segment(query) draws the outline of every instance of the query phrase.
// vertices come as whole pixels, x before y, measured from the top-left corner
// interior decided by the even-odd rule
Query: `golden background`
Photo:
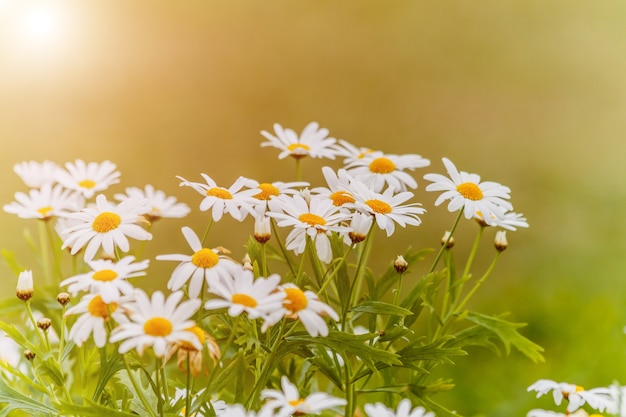
[[[113,161],[119,166],[122,181],[110,193],[149,183],[187,202],[194,212],[186,219],[158,223],[147,254],[180,252],[186,249],[179,227],[190,224],[199,232],[207,223],[206,213],[198,213],[199,196],[190,189],[179,189],[176,174],[197,182],[202,171],[228,186],[241,174],[262,181],[293,180],[292,160],[277,161],[277,150],[261,148],[260,130],[271,130],[275,121],[299,131],[313,119],[330,130],[332,136],[391,153],[416,153],[432,160],[432,166],[415,172],[420,186],[415,196],[428,210],[421,229],[401,230],[378,253],[385,263],[408,246],[433,247],[455,216],[432,206],[435,196],[424,193],[423,173],[444,171],[440,157],[449,157],[459,168],[511,186],[515,210],[526,214],[532,228],[509,234],[510,247],[473,308],[488,313],[510,311],[512,320],[530,323],[524,332],[546,348],[546,364],[534,365],[517,353],[502,358],[478,349],[441,373],[446,377],[453,373],[458,387],[442,401],[465,415],[514,416],[543,404],[524,389],[538,378],[565,380],[589,387],[625,380],[626,345],[622,329],[626,322],[624,260],[626,89],[626,3],[610,2],[525,0],[521,1],[232,1],[0,0],[0,202],[7,203],[24,187],[11,168],[18,161]],[[36,224],[2,212],[0,216],[0,248],[16,250],[24,266],[36,268],[21,235],[25,226],[36,232]],[[252,224],[224,220],[212,232],[214,242],[240,254]],[[322,161],[304,160],[304,176],[318,182]],[[7,298],[12,295],[16,278],[4,263],[0,267]],[[30,22],[33,13],[41,13],[39,26]],[[154,277],[157,285],[168,277]]]

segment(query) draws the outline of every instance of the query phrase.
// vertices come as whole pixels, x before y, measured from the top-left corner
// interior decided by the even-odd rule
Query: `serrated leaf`
[[[405,317],[413,314],[411,311],[405,308],[391,304],[379,301],[364,301],[351,310],[355,312],[366,313],[381,315],[390,315],[394,316]]]
[[[495,317],[473,312],[469,312],[467,319],[492,332],[502,343],[507,354],[509,354],[511,345],[535,363],[544,361],[544,357],[541,353],[544,349],[519,333],[516,329],[527,326],[525,323],[515,323],[504,320],[499,317]]]
[[[158,405],[158,398],[150,386],[149,382],[146,384],[143,383],[141,368],[136,370],[127,372],[119,372],[116,376],[121,384],[133,395],[130,406],[131,410],[143,416],[153,414],[153,412],[146,410],[144,405],[140,398],[140,395],[135,388],[130,378],[129,372],[131,373],[132,377],[139,385],[139,387],[142,391],[141,395],[143,395],[147,402],[153,410],[156,410]]]
[[[58,416],[58,411],[52,407],[44,404],[40,401],[27,396],[7,385],[4,379],[0,377],[0,404],[6,404],[6,407],[0,410],[0,417],[8,416],[13,411],[20,410],[35,416]]]

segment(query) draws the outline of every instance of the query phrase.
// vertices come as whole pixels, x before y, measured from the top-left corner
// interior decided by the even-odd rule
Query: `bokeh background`
[[[418,153],[432,160],[431,167],[415,174],[419,180],[425,172],[444,172],[439,158],[446,155],[462,169],[511,186],[515,210],[526,214],[532,227],[509,235],[510,246],[493,276],[471,307],[486,313],[511,312],[510,320],[530,323],[523,332],[545,348],[546,363],[533,364],[516,352],[500,357],[478,348],[440,373],[454,377],[457,388],[439,399],[466,416],[520,416],[533,407],[549,404],[535,399],[525,388],[540,377],[573,382],[588,387],[626,381],[626,339],[622,330],[626,322],[625,234],[626,2],[611,2],[523,0],[447,1],[231,1],[191,0],[180,2],[157,0],[0,0],[0,201],[7,204],[23,186],[11,168],[21,160],[86,161],[112,160],[122,172],[122,181],[112,192],[150,183],[188,203],[195,211],[187,219],[158,223],[147,255],[186,250],[179,228],[187,224],[202,231],[207,216],[197,211],[198,197],[191,189],[179,189],[176,174],[197,181],[203,171],[225,185],[241,174],[264,181],[293,180],[291,161],[276,162],[277,151],[260,147],[260,131],[277,122],[298,131],[314,119],[340,139],[393,153]],[[416,197],[429,210],[420,229],[401,230],[377,255],[384,265],[409,245],[433,247],[454,218],[442,208],[434,208],[422,181]],[[24,266],[37,268],[21,234],[25,227],[36,233],[36,224],[1,212],[0,217],[0,248],[15,250]],[[222,222],[211,232],[215,241],[239,254],[251,226]],[[0,265],[4,295],[12,296],[16,279],[5,263]],[[304,162],[304,175],[316,180],[323,161]],[[149,285],[160,286],[168,277],[151,276]],[[460,238],[458,251],[468,247]]]

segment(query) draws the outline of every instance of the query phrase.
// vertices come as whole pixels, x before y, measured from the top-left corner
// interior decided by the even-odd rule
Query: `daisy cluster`
[[[293,263],[287,274],[270,273],[267,263],[248,254],[240,261],[233,259],[229,250],[204,244],[211,224],[229,218],[240,223],[251,218],[251,235],[262,249],[282,229],[286,229],[282,257],[287,262],[291,255],[300,256],[310,249],[312,262],[327,276],[333,276],[342,262],[332,245],[335,240],[350,250],[362,244],[378,228],[391,237],[398,227],[419,226],[426,211],[414,198],[418,184],[411,171],[430,166],[430,161],[417,154],[396,155],[357,146],[330,136],[328,130],[310,122],[300,134],[276,124],[273,132],[260,132],[268,140],[260,145],[280,149],[279,159],[291,157],[298,163],[304,158],[344,159],[341,168],[322,167],[325,185],[313,186],[306,181],[264,182],[241,176],[230,185],[219,184],[205,172],[197,182],[179,176],[180,186],[191,189],[201,196],[198,209],[207,213],[211,223],[202,237],[188,225],[180,229],[189,249],[183,253],[159,254],[155,260],[176,263],[167,284],[168,294],[158,290],[150,294],[132,284],[135,278],[149,275],[150,260],[141,258],[131,247],[132,241],[151,241],[153,224],[163,218],[184,218],[192,209],[149,184],[143,188],[131,187],[109,199],[104,192],[119,181],[120,173],[114,163],[74,161],[61,166],[49,161],[19,163],[13,169],[30,190],[16,193],[14,202],[4,205],[5,212],[51,224],[56,235],[49,241],[60,243],[52,250],[65,250],[77,261],[71,274],[58,273],[58,284],[66,292],[62,306],[77,298],[63,313],[70,324],[67,338],[79,348],[86,344],[105,349],[112,344],[120,355],[131,353],[141,360],[148,349],[163,366],[176,354],[179,369],[197,376],[213,367],[222,366],[235,337],[231,334],[221,346],[212,328],[213,320],[229,323],[231,333],[237,331],[237,323],[250,323],[256,343],[274,328],[274,334],[263,339],[278,344],[285,335],[299,330],[311,337],[327,337],[331,331],[341,331],[349,306],[340,305],[324,291],[328,283],[304,279],[301,265]],[[446,157],[442,160],[448,175],[427,174],[422,177],[429,182],[425,190],[441,192],[434,205],[446,202],[448,210],[482,225],[502,228],[497,237],[495,247],[506,248],[505,231],[529,226],[524,216],[513,211],[509,188],[460,170]],[[281,416],[316,414],[346,405],[346,400],[317,391],[304,398],[286,376],[280,378],[281,389],[257,389],[265,404],[257,414],[240,404],[229,406],[216,402],[209,408],[219,416]],[[407,398],[393,410],[380,403],[364,405],[367,416],[434,417],[420,406],[414,409]],[[21,272],[16,295],[28,303],[33,295],[32,271]],[[205,415],[197,409],[180,415]],[[597,397],[580,397],[589,404]],[[182,393],[187,399],[200,393]],[[174,395],[172,405],[181,401]],[[446,245],[453,239],[449,232]]]

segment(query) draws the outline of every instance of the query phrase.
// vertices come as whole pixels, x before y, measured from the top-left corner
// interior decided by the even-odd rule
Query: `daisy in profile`
[[[344,166],[349,165],[362,159],[377,151],[366,147],[358,147],[342,139],[339,139],[335,147],[338,155],[344,157],[344,161],[343,162]]]
[[[343,169],[338,170],[336,174],[332,168],[324,166],[322,170],[323,175],[327,183],[328,187],[317,187],[311,190],[315,195],[332,200],[334,205],[340,207],[344,206],[347,203],[354,203],[355,200],[351,191],[351,183],[355,180]]]
[[[191,228],[187,227],[183,227],[182,232],[186,240],[193,252],[192,254],[174,254],[160,255],[156,257],[157,260],[172,261],[176,261],[180,262],[173,272],[167,286],[170,290],[175,291],[180,289],[186,284],[188,284],[188,293],[191,298],[199,297],[204,281],[210,286],[216,281],[222,278],[230,278],[237,274],[240,268],[238,264],[229,258],[220,254],[217,249],[204,248],[199,238]]]
[[[53,184],[56,182],[55,175],[57,170],[62,169],[55,163],[47,160],[42,162],[30,161],[25,161],[15,164],[13,168],[14,171],[29,188],[40,188],[45,184]]]
[[[179,203],[175,197],[166,195],[163,191],[155,189],[152,185],[148,184],[143,189],[136,187],[130,187],[125,190],[126,194],[115,194],[115,199],[119,201],[123,201],[129,198],[137,197],[147,199],[152,208],[151,211],[145,214],[146,219],[151,223],[162,218],[182,218],[189,214],[190,208],[184,203]]]
[[[97,192],[105,190],[110,186],[119,182],[120,172],[116,170],[116,165],[110,161],[106,160],[100,163],[94,162],[86,163],[78,158],[74,163],[69,162],[65,164],[65,169],[60,169],[56,171],[55,180],[68,189],[80,192],[87,200],[93,197]]]
[[[587,390],[580,386],[573,384],[562,382],[557,382],[545,379],[541,379],[528,387],[527,391],[533,391],[537,392],[537,398],[552,392],[554,401],[557,406],[561,404],[564,399],[568,401],[567,411],[571,413],[577,410],[587,403],[592,409],[602,412],[606,411],[612,414],[617,412],[617,405],[614,398],[611,395],[611,390],[608,388],[595,388]]]
[[[293,227],[286,240],[287,250],[292,250],[297,254],[303,253],[306,246],[306,237],[310,238],[315,246],[317,255],[322,262],[329,263],[332,259],[332,252],[328,234],[333,231],[340,232],[348,232],[348,228],[338,223],[349,219],[349,215],[340,212],[338,207],[329,199],[312,196],[309,203],[299,194],[289,198],[283,198],[278,201],[283,212],[268,212],[267,215],[276,219],[278,227]]]
[[[261,191],[252,196],[257,200],[255,206],[256,216],[258,217],[263,215],[267,210],[280,211],[279,207],[275,204],[275,200],[282,195],[294,195],[299,193],[301,188],[307,187],[309,183],[301,181],[295,182],[289,182],[285,183],[280,181],[271,183],[259,183],[258,181],[250,179],[247,185],[249,188],[258,189]]]
[[[77,211],[84,207],[84,199],[78,194],[69,190],[65,189],[59,185],[52,186],[49,182],[38,188],[30,189],[28,194],[21,192],[15,193],[15,202],[4,205],[3,210],[8,213],[15,214],[21,218],[34,218],[46,221],[68,213]]]
[[[207,184],[188,181],[180,176],[176,177],[181,180],[180,186],[188,186],[192,188],[204,197],[200,204],[200,211],[206,211],[211,210],[213,220],[217,222],[221,219],[224,213],[228,214],[236,220],[243,221],[248,214],[255,215],[254,206],[259,201],[252,197],[262,191],[258,189],[244,189],[249,182],[247,178],[243,177],[239,177],[231,187],[227,188],[218,186],[213,179],[205,174],[201,174]]]
[[[497,216],[493,215],[491,217],[491,226],[500,227],[507,230],[515,231],[519,228],[528,228],[529,226],[526,218],[522,214],[511,211],[508,211],[504,213],[502,218],[498,218]],[[474,217],[481,225],[488,225],[484,219],[481,212],[477,212]]]
[[[430,161],[416,154],[397,155],[378,152],[373,152],[360,159],[358,159],[345,166],[345,168],[351,176],[367,184],[374,192],[379,192],[388,187],[392,187],[399,191],[405,191],[409,188],[417,188],[417,181],[405,171],[430,166]]]
[[[413,192],[406,191],[395,194],[393,188],[387,188],[382,194],[374,191],[369,188],[364,184],[359,182],[355,182],[352,189],[356,200],[354,204],[347,205],[355,208],[361,212],[373,215],[379,228],[386,231],[387,236],[391,236],[395,230],[395,222],[404,228],[407,225],[417,226],[421,224],[421,220],[418,216],[426,212],[419,203],[403,204],[414,196]]]
[[[281,417],[287,417],[293,415],[320,414],[322,411],[345,405],[346,401],[344,399],[333,397],[326,393],[322,392],[312,393],[305,398],[301,398],[298,390],[294,384],[292,384],[286,376],[282,376],[281,381],[281,386],[282,390],[266,389],[261,392],[261,397],[268,400],[264,407],[269,409],[276,410],[276,416]]]
[[[192,299],[179,303],[183,297],[182,291],[174,292],[166,299],[162,292],[158,291],[154,292],[150,298],[143,290],[135,289],[132,303],[123,307],[127,310],[128,320],[124,320],[120,325],[113,330],[110,337],[110,343],[120,342],[119,353],[123,354],[135,348],[139,355],[143,355],[145,348],[152,347],[156,356],[162,358],[171,348],[173,344],[187,342],[197,349],[202,349],[199,339],[194,333],[186,330],[195,326],[195,322],[191,318],[197,311],[201,303],[200,299]]]
[[[86,246],[84,257],[86,262],[91,261],[101,247],[106,253],[111,254],[118,248],[123,252],[129,252],[129,237],[138,240],[150,240],[153,236],[137,224],[143,217],[151,209],[147,200],[139,198],[130,198],[118,204],[108,202],[105,196],[101,194],[96,197],[95,207],[87,207],[76,213],[66,215],[70,219],[80,221],[80,223],[61,232],[65,237],[62,248],[71,248],[71,254],[73,255]]]
[[[131,294],[135,288],[126,280],[129,278],[145,275],[149,264],[149,260],[145,260],[138,262],[134,262],[135,258],[132,256],[127,256],[114,263],[112,260],[94,260],[87,262],[92,271],[82,274],[80,274],[67,278],[59,284],[62,286],[68,285],[68,291],[74,295],[81,291],[85,291],[101,295],[104,303],[110,303],[118,300],[122,294]]]
[[[425,174],[424,179],[433,182],[426,187],[426,191],[444,191],[435,201],[436,207],[448,199],[448,211],[453,212],[463,209],[465,218],[470,219],[478,212],[482,213],[483,218],[487,224],[491,225],[493,216],[502,220],[506,211],[512,210],[512,206],[508,200],[510,196],[510,189],[496,182],[482,182],[479,175],[457,170],[454,164],[448,158],[443,158],[443,163],[447,170],[449,178],[439,174]]]
[[[327,128],[320,128],[318,123],[312,122],[305,127],[300,135],[291,129],[287,128],[283,128],[280,124],[274,124],[275,135],[264,130],[260,132],[268,141],[261,144],[262,147],[271,146],[280,150],[279,159],[283,159],[290,156],[296,159],[300,159],[306,157],[335,159],[337,152],[334,147],[336,139],[328,136],[329,132]]]
[[[320,335],[325,337],[329,334],[328,326],[323,317],[327,316],[336,321],[340,320],[337,313],[328,305],[320,301],[318,295],[312,291],[303,291],[295,285],[288,283],[280,287],[286,296],[283,302],[283,307],[287,310],[286,317],[300,320],[309,334],[314,337]]]
[[[65,315],[66,317],[78,314],[80,315],[71,327],[68,337],[79,347],[92,335],[96,346],[100,348],[106,344],[107,338],[106,322],[112,317],[122,320],[121,313],[118,309],[118,303],[114,302],[106,303],[100,294],[87,294],[81,298],[80,302],[66,311]]]
[[[369,404],[364,405],[364,409],[368,417],[435,417],[434,413],[427,412],[422,406],[411,409],[412,406],[410,400],[405,398],[398,403],[397,410],[389,409],[383,403]]]
[[[241,268],[236,277],[223,278],[211,283],[208,291],[219,297],[207,301],[203,307],[208,310],[227,308],[229,316],[234,317],[245,312],[250,319],[262,318],[266,321],[264,328],[273,325],[284,315],[283,302],[286,293],[279,291],[280,276],[276,274],[255,279],[252,272]]]

